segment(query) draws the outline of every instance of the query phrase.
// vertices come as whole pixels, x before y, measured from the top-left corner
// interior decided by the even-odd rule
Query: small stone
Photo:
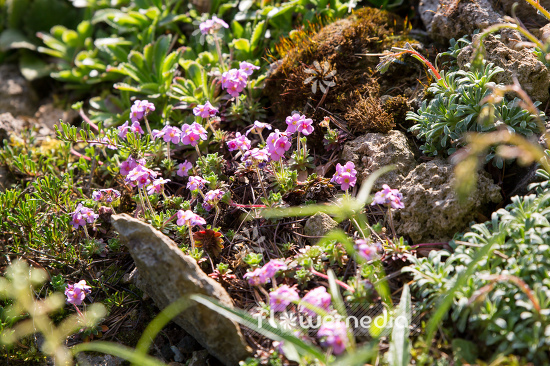
[[[77,357],[78,365],[95,366],[120,366],[125,360],[121,358],[110,355],[106,355],[94,356],[84,353],[80,353]]]
[[[193,352],[192,358],[189,361],[188,366],[209,366],[208,363],[209,354],[207,350],[203,350],[199,351]]]
[[[465,202],[460,202],[454,190],[455,178],[452,165],[441,159],[435,159],[431,161],[421,164],[411,172],[404,180],[400,191],[403,195],[403,201],[405,208],[394,211],[395,229],[399,235],[407,236],[412,239],[412,244],[447,241],[453,237],[455,233],[460,232],[467,228],[470,222],[474,220],[478,213],[488,213],[490,203],[499,203],[502,199],[499,186],[494,183],[489,174],[484,171],[480,171],[476,190],[469,195]]]
[[[126,214],[112,215],[112,224],[119,234],[121,239],[126,245],[135,262],[141,277],[149,294],[159,308],[163,309],[170,304],[187,295],[196,294],[201,294],[214,298],[225,306],[232,307],[233,303],[231,298],[224,288],[217,282],[204,273],[193,258],[183,253],[176,243],[150,225],[145,223]],[[238,325],[215,311],[197,303],[193,303],[173,319],[180,326],[193,337],[214,356],[227,366],[237,366],[240,361],[247,358],[251,352],[244,339]]]
[[[404,133],[394,130],[387,134],[377,133],[370,133],[366,134],[346,143],[341,156],[342,161],[352,161],[355,165],[357,172],[358,185],[362,181],[366,180],[370,174],[388,165],[393,165],[397,168],[381,176],[375,183],[374,190],[380,190],[384,184],[388,184],[393,188],[399,188],[402,181],[408,173],[416,167],[416,162],[414,154]]]
[[[66,110],[61,109],[54,106],[53,103],[46,103],[48,104],[41,105],[35,115],[38,121],[39,125],[45,127],[50,130],[54,132],[54,125],[59,125],[60,121],[71,124],[78,116],[78,112],[72,109]]]
[[[7,140],[10,134],[20,135],[20,134],[28,124],[24,119],[20,118],[16,118],[10,113],[2,113],[0,116],[0,147],[4,146],[3,145],[3,140]]]
[[[338,226],[338,223],[334,220],[327,214],[322,212],[318,212],[307,220],[304,227],[304,231],[305,235],[311,236],[314,238],[308,238],[308,241],[313,244],[314,244],[323,236]]]

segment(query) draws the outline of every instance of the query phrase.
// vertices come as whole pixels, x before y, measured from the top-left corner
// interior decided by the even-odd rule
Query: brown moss
[[[284,56],[278,63],[268,78],[264,91],[272,103],[272,108],[281,124],[281,128],[285,127],[281,122],[296,109],[318,121],[329,114],[346,119],[351,129],[360,132],[368,130],[388,132],[394,125],[397,118],[392,109],[383,109],[379,99],[381,94],[399,94],[403,88],[394,86],[409,82],[416,83],[415,79],[404,79],[402,75],[413,75],[415,70],[408,65],[398,65],[396,75],[379,75],[375,73],[375,67],[379,61],[378,57],[362,56],[368,53],[380,53],[394,46],[411,40],[407,38],[408,24],[397,16],[386,11],[372,8],[363,8],[346,18],[310,31],[296,30],[288,38],[281,41],[277,47],[277,51]],[[318,84],[316,93],[312,90],[311,71],[317,69],[315,62],[336,72],[331,79],[335,84],[324,94]],[[316,133],[312,136],[313,144],[322,141],[321,133]],[[321,83],[324,79],[317,73],[314,81]],[[379,89],[382,84],[384,89]]]
[[[393,116],[383,108],[378,98],[369,97],[360,99],[358,103],[352,108],[350,108],[344,117],[348,122],[349,127],[352,132],[377,132],[386,133],[390,131],[395,125]]]
[[[393,118],[394,125],[400,124],[404,125],[405,124],[410,123],[410,121],[406,121],[406,116],[407,112],[411,110],[411,108],[406,97],[402,95],[397,96],[388,98],[383,105],[383,109],[387,112],[392,114]]]

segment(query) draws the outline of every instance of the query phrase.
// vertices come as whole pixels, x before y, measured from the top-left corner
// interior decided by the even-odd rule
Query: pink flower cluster
[[[243,91],[247,84],[248,76],[246,72],[240,69],[232,69],[223,73],[221,78],[222,88],[227,90],[227,91],[231,96],[236,98]]]
[[[229,27],[227,23],[221,19],[214,15],[213,15],[212,19],[209,19],[203,22],[199,25],[199,28],[202,34],[206,35],[207,34],[211,34],[215,32],[216,32],[223,27],[223,28],[227,28]]]
[[[269,159],[268,150],[264,148],[264,149],[255,148],[244,152],[242,160],[246,161],[245,162],[246,166],[257,166],[262,167],[263,165],[262,164],[266,163]]]
[[[70,223],[76,230],[79,227],[85,227],[87,223],[92,223],[100,216],[94,213],[90,208],[84,207],[80,202],[74,212],[69,214],[72,215],[72,219]]]
[[[321,286],[311,290],[303,297],[302,302],[310,304],[316,307],[328,312],[330,308],[331,304],[331,295],[327,292],[325,287]],[[313,310],[306,307],[307,306],[299,305],[299,311],[306,314],[310,316],[314,316],[317,314]]]
[[[122,163],[120,167],[120,174],[124,176],[126,176],[135,168],[139,165],[145,165],[146,161],[142,158],[137,160],[135,159],[131,156],[129,156],[127,160]]]
[[[186,160],[185,162],[179,164],[178,167],[176,174],[181,177],[187,176],[189,175],[188,173],[191,168],[192,170],[192,164]]]
[[[382,190],[375,193],[374,199],[371,205],[377,205],[375,204],[385,205],[389,206],[394,209],[401,209],[405,207],[402,201],[401,201],[403,197],[401,193],[396,189],[392,189],[385,183]]]
[[[140,121],[141,119],[152,111],[155,111],[155,107],[153,103],[149,103],[147,100],[139,101],[141,100],[136,100],[132,106],[130,112],[130,118],[133,123]]]
[[[347,330],[346,323],[342,321],[333,321],[329,322],[323,322],[316,335],[321,339],[321,345],[332,348],[333,353],[337,355],[342,353],[345,351],[348,340],[348,335]]]
[[[166,142],[171,142],[174,144],[178,144],[180,141],[182,132],[178,128],[174,126],[166,125],[162,130],[158,131],[159,130],[154,130],[152,131],[152,135],[153,139],[162,138]]]
[[[272,291],[269,295],[270,306],[272,310],[276,312],[280,312],[285,311],[287,306],[294,301],[298,301],[300,298],[298,293],[295,287],[290,287],[287,285],[281,285],[276,289]]]
[[[278,161],[284,156],[285,152],[289,150],[291,146],[291,142],[289,140],[286,132],[281,132],[278,130],[273,131],[268,137],[266,141],[266,147],[272,161]]]
[[[153,181],[147,188],[148,195],[159,194],[163,193],[164,188],[164,184],[168,183],[171,180],[169,179],[158,178]]]
[[[355,166],[353,162],[349,161],[344,165],[342,166],[339,162],[336,167],[336,172],[330,181],[341,185],[341,190],[346,190],[350,188],[355,186],[357,179],[356,177],[357,171],[355,170]]]
[[[214,116],[219,112],[218,109],[213,107],[211,103],[208,101],[203,105],[197,105],[193,110],[193,112],[195,116],[199,116],[203,118],[206,118]]]
[[[217,190],[212,190],[207,192],[204,196],[203,208],[208,211],[210,211],[223,197],[225,193],[221,190],[219,189],[215,189]]]
[[[251,145],[251,141],[244,135],[242,135],[238,132],[236,132],[236,136],[235,139],[227,141],[228,150],[230,151],[239,150],[243,152],[250,149]]]
[[[257,286],[269,282],[271,277],[272,279],[278,271],[287,270],[287,267],[285,263],[279,260],[272,260],[262,267],[256,269],[256,270],[246,273],[243,277],[248,280],[250,285]]]
[[[85,280],[82,280],[77,283],[67,285],[65,292],[64,292],[67,298],[67,302],[71,304],[77,305],[81,305],[87,294],[91,293],[91,287],[87,285]]]
[[[157,173],[147,168],[142,165],[138,165],[130,171],[126,177],[125,182],[132,187],[137,183],[138,188],[142,188],[150,184],[152,180],[157,177]]]
[[[367,261],[370,261],[376,258],[379,250],[383,250],[383,249],[380,244],[376,245],[369,245],[365,239],[358,239],[355,243],[355,248],[358,254],[362,257]]]
[[[199,176],[190,176],[187,184],[187,188],[192,191],[198,190],[203,188],[206,183],[208,183],[208,181],[204,179]]]
[[[206,224],[206,223],[205,219],[189,210],[184,211],[180,209],[177,213],[177,225],[181,226],[185,225],[191,227],[191,226],[202,225]]]
[[[126,139],[128,131],[129,132],[141,134],[144,134],[144,132],[140,125],[139,121],[134,121],[131,126],[129,126],[129,122],[127,120],[123,125],[118,127],[118,132],[119,130],[118,137],[122,139]]]
[[[185,145],[197,146],[200,140],[207,140],[207,131],[198,123],[194,122],[194,123],[190,125],[186,124],[182,125],[181,129],[182,131],[181,138],[181,142]]]
[[[311,134],[314,130],[313,125],[313,120],[304,116],[306,115],[301,115],[298,113],[294,113],[294,114],[286,118],[287,128],[285,132],[288,134],[292,134],[298,132],[306,136]]]
[[[105,189],[95,190],[92,195],[92,199],[95,201],[99,202],[103,202],[110,203],[117,199],[121,196],[121,193],[117,190],[109,188],[110,189]]]

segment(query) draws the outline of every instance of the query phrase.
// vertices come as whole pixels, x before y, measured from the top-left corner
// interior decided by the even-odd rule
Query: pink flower
[[[255,286],[256,286],[268,283],[271,277],[267,276],[266,271],[262,268],[257,268],[256,270],[249,272],[246,273],[242,278],[247,279],[250,285]]]
[[[164,189],[164,184],[165,184],[170,181],[170,179],[166,179],[160,178],[159,179],[155,179],[147,188],[148,195],[151,195],[157,193],[157,194],[161,194]]]
[[[131,128],[130,126],[130,131],[134,133],[144,134],[144,132],[140,125],[141,124],[137,121],[134,121],[132,124]]]
[[[222,84],[222,88],[227,90],[229,94],[233,97],[238,97],[240,92],[246,87],[248,76],[245,72],[239,69],[232,69],[223,73],[221,80]]]
[[[370,261],[377,257],[377,253],[379,248],[373,245],[369,245],[366,240],[362,239],[357,239],[356,242],[355,248],[359,255],[365,259],[366,261]]]
[[[356,177],[351,174],[347,172],[343,172],[337,179],[336,177],[336,183],[340,184],[342,190],[347,190],[351,187],[354,187],[356,183],[357,179]]]
[[[378,192],[376,192],[373,201],[371,205],[379,204],[384,205],[388,205],[395,209],[401,209],[405,207],[401,201],[403,197],[401,193],[396,189],[392,189],[385,183],[382,190]]]
[[[71,304],[77,305],[81,305],[85,298],[86,294],[91,293],[91,287],[87,285],[85,280],[82,280],[75,284],[69,284],[65,290],[65,294],[67,297],[67,302]]]
[[[271,310],[280,312],[285,311],[287,306],[294,301],[298,301],[300,298],[298,293],[294,287],[290,287],[286,285],[281,285],[276,289],[272,291],[269,295]]]
[[[204,105],[197,105],[193,110],[193,112],[195,116],[199,116],[203,118],[207,118],[215,115],[218,113],[218,109],[214,108],[208,100]]]
[[[195,146],[199,143],[200,140],[207,140],[207,133],[205,129],[198,123],[195,122],[191,125],[185,124],[181,127],[182,131],[181,137],[181,141],[184,145],[188,145]]]
[[[343,167],[339,162],[336,166],[336,172],[331,179],[331,182],[337,182],[338,184],[342,184],[342,181],[343,182],[341,178],[343,173],[348,173],[353,178],[355,178],[357,173],[354,163],[350,161],[347,161]],[[355,182],[351,185],[351,186],[355,186]]]
[[[119,134],[118,132],[118,134],[119,138],[124,139],[126,138],[127,133],[130,128],[129,126],[129,122],[127,120],[123,125],[118,127]]]
[[[244,135],[242,135],[238,132],[236,132],[236,138],[227,142],[228,150],[231,151],[237,150],[244,151],[250,149],[251,145],[251,141]]]
[[[181,132],[177,127],[173,127],[173,126],[168,125],[163,128],[163,140],[166,142],[172,142],[173,144],[177,144],[180,142],[181,136]]]
[[[309,291],[303,298],[302,301],[324,310],[328,312],[331,304],[331,295],[327,292],[325,287],[321,286]],[[299,311],[306,314],[312,316],[316,315],[315,311],[310,309],[305,306],[299,306]]]
[[[132,106],[130,112],[130,118],[132,122],[136,122],[139,121],[146,115],[151,111],[155,111],[155,107],[153,103],[149,103],[147,100],[139,101],[141,100],[136,100]]]
[[[333,353],[337,355],[342,353],[345,349],[348,342],[348,337],[347,330],[345,322],[341,321],[332,321],[323,323],[317,333],[317,337],[322,338],[321,345],[327,347],[332,347]]]
[[[256,66],[250,63],[244,61],[239,63],[239,69],[249,76],[255,71],[253,70],[258,70],[261,68],[258,66]]]
[[[186,161],[178,165],[178,169],[176,173],[177,175],[182,177],[187,176],[189,171],[192,167],[192,164],[186,160]]]
[[[295,113],[290,116],[289,115],[286,119],[287,128],[285,132],[289,134],[293,134],[297,130],[298,124],[299,124],[301,120],[305,118],[305,116],[303,116],[298,113]]]
[[[296,127],[296,130],[306,136],[311,134],[312,133],[314,129],[312,125],[313,123],[312,119],[306,118],[302,118]]]
[[[207,223],[206,222],[205,219],[189,210],[184,211],[180,209],[177,213],[177,225],[182,226],[184,225],[189,226],[203,225]]]
[[[255,166],[257,165],[261,167],[261,164],[267,162],[269,159],[269,155],[267,149],[263,149],[255,148],[254,149],[246,151],[243,155],[242,160],[245,161],[245,165],[248,167],[249,166]]]
[[[229,27],[227,23],[221,19],[213,15],[212,19],[207,20],[203,22],[199,25],[199,28],[202,34],[206,35],[207,34],[211,34],[216,32],[223,27],[223,28],[227,28]]]
[[[72,215],[72,219],[70,223],[73,227],[73,228],[78,229],[79,226],[83,227],[86,226],[86,223],[92,223],[100,216],[94,213],[90,208],[84,207],[80,202],[74,212],[69,214]]]
[[[287,266],[283,261],[279,260],[270,260],[267,264],[262,267],[268,277],[270,278],[275,276],[277,272],[281,271],[286,270],[289,268]]]
[[[207,182],[208,184],[208,181],[198,176],[190,176],[187,184],[187,188],[192,191],[200,189],[202,189]]]
[[[246,133],[247,136],[250,132],[251,132],[255,134],[261,134],[263,130],[263,129],[267,128],[269,130],[273,129],[271,125],[267,123],[263,123],[258,121],[255,121],[253,125]]]
[[[225,192],[219,189],[215,189],[217,190],[212,190],[207,192],[204,197],[203,208],[208,211],[209,211],[221,200],[224,195]]]

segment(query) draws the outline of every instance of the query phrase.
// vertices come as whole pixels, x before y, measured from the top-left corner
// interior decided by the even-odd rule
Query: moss
[[[282,57],[267,80],[265,92],[270,99],[277,118],[280,122],[293,111],[298,110],[319,121],[329,113],[346,120],[349,124],[350,129],[356,132],[388,132],[395,124],[396,120],[401,118],[401,108],[397,108],[399,115],[394,115],[393,108],[383,108],[379,98],[381,94],[398,95],[403,88],[394,86],[404,83],[417,83],[415,78],[404,79],[402,75],[413,75],[416,66],[398,65],[396,75],[379,75],[374,72],[379,57],[362,56],[368,53],[380,53],[396,45],[411,41],[407,36],[409,25],[395,14],[373,8],[363,8],[346,18],[318,28],[308,31],[302,29],[291,32],[290,36],[279,43],[277,50]],[[322,92],[319,85],[326,75],[330,76],[332,71],[334,74],[326,80],[332,81],[336,84],[330,87],[326,93]],[[313,138],[318,142],[322,141],[321,132],[316,132]],[[314,81],[318,82],[315,94],[312,89]],[[312,70],[316,70],[315,78],[311,80]]]

